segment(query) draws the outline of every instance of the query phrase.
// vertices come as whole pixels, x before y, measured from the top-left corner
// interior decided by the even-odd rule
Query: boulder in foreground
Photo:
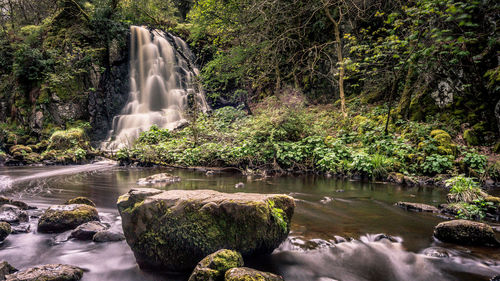
[[[39,219],[38,226],[38,231],[46,233],[55,233],[62,232],[73,229],[84,223],[92,221],[99,221],[97,209],[91,206],[82,204],[72,204],[68,205],[55,205],[48,208]]]
[[[267,272],[264,272],[249,268],[242,267],[240,268],[234,268],[227,271],[225,275],[225,281],[283,281],[283,278],[281,276]]]
[[[463,245],[482,246],[499,246],[500,244],[496,239],[493,229],[488,225],[483,223],[465,220],[453,220],[440,223],[434,228],[434,236],[441,241],[451,243]]]
[[[6,276],[6,281],[73,281],[77,281],[81,279],[83,275],[83,270],[77,267],[69,265],[57,264],[49,264],[45,265],[37,266],[11,274]]]
[[[93,201],[86,197],[77,197],[69,200],[65,203],[65,205],[76,204],[83,204],[88,205],[94,207],[96,207],[95,203]]]
[[[239,267],[243,267],[243,259],[240,253],[230,250],[222,249],[206,257],[199,262],[190,277],[188,281],[205,281],[207,280],[220,281],[224,280],[224,276],[227,271],[232,268]]]
[[[122,225],[127,242],[133,251],[140,268],[158,268],[170,271],[185,271],[192,270],[201,259],[220,249],[232,249],[239,252],[244,256],[270,253],[285,240],[290,229],[290,223],[295,205],[293,198],[285,195],[272,195],[245,193],[226,194],[211,190],[177,190],[163,191],[155,189],[137,188],[120,197],[118,201],[118,208],[122,218]]]

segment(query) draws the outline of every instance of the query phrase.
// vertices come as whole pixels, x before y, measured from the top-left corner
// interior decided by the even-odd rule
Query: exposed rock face
[[[5,204],[1,206],[0,207],[0,222],[17,223],[22,222],[26,222],[30,219],[26,211],[22,210],[18,207],[13,205]]]
[[[105,230],[109,227],[97,221],[91,221],[78,226],[75,230],[71,232],[70,238],[73,238],[81,240],[92,240],[93,237],[97,232]]]
[[[269,195],[245,193],[226,194],[210,190],[177,190],[163,191],[155,189],[138,188],[133,189],[118,199],[118,208],[122,217],[122,225],[127,242],[132,249],[139,265],[143,268],[160,268],[172,271],[183,271],[192,270],[199,261],[206,256],[220,249],[233,249],[241,253],[245,256],[254,254],[271,253],[287,237],[295,205],[293,198],[285,195]]]
[[[6,238],[12,231],[10,224],[5,222],[0,222],[0,242],[4,241]]]
[[[239,268],[233,268],[226,272],[225,277],[225,281],[283,281],[283,277],[268,272],[264,272],[249,268],[243,267]]]
[[[434,230],[434,236],[441,241],[463,245],[492,246],[500,246],[500,243],[496,240],[494,232],[490,226],[486,224],[478,222],[463,220],[454,220],[443,222],[437,225]]]
[[[2,261],[1,263],[0,261],[0,280],[5,280],[5,276],[16,272],[18,270],[15,268],[7,262],[6,261]]]
[[[61,232],[75,228],[84,223],[92,221],[99,221],[99,217],[96,208],[82,204],[73,204],[69,205],[55,205],[48,208],[43,214],[38,223],[38,231],[41,232],[52,233]]]
[[[243,267],[243,258],[240,253],[230,250],[222,249],[206,257],[199,262],[190,277],[188,281],[205,281],[207,280],[220,281],[224,280],[224,276],[227,271],[232,268],[239,267]]]
[[[95,203],[88,198],[86,197],[78,197],[71,199],[66,202],[65,205],[76,204],[83,204],[88,205],[94,207],[96,207]]]
[[[11,281],[42,281],[76,281],[81,279],[83,275],[83,270],[77,267],[69,265],[55,264],[49,264],[47,265],[37,266],[11,274],[6,276],[6,280]]]
[[[420,203],[402,202],[397,202],[396,205],[397,206],[407,210],[407,211],[426,212],[430,212],[437,213],[439,212],[438,208],[435,207],[430,205]]]
[[[165,184],[177,182],[181,180],[180,177],[169,175],[171,174],[165,173],[159,173],[161,174],[157,174],[146,177],[147,178],[142,178],[137,181],[137,184],[142,185],[154,184],[165,183]]]
[[[96,242],[113,242],[125,240],[125,236],[121,233],[108,230],[104,230],[96,233],[95,234],[92,238],[93,241]]]

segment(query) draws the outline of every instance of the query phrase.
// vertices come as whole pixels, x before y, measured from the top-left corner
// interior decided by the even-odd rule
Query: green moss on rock
[[[259,271],[254,269],[243,267],[238,268],[233,268],[226,272],[225,277],[225,281],[283,281],[283,278],[280,276],[272,273]]]
[[[188,281],[202,281],[209,280],[220,281],[224,280],[224,276],[227,270],[232,268],[239,267],[243,266],[243,258],[241,254],[235,251],[224,249],[222,249],[206,257],[199,262],[190,277]]]
[[[47,233],[60,232],[76,228],[78,226],[84,223],[92,221],[99,221],[99,217],[96,208],[88,205],[80,204],[72,204],[70,205],[57,205],[49,207],[40,218],[38,225],[38,231]]]
[[[6,238],[12,231],[10,224],[6,222],[0,222],[0,242],[5,240]]]
[[[495,234],[490,226],[483,223],[464,220],[453,220],[444,222],[437,225],[434,230],[434,236],[442,241],[462,245],[493,246],[498,247],[500,244],[495,238]]]
[[[96,207],[95,203],[93,201],[86,197],[77,197],[72,199],[71,199],[66,202],[65,201],[65,205],[76,204],[83,204],[88,205],[94,207]]]
[[[474,146],[479,144],[479,139],[475,132],[471,129],[468,129],[464,131],[463,136],[464,139],[468,145],[470,145]]]

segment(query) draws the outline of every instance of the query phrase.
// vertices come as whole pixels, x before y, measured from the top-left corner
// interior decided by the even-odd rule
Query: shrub
[[[149,144],[157,144],[160,142],[168,140],[171,136],[170,130],[166,129],[161,129],[156,125],[152,125],[148,131],[142,132],[139,136],[137,140],[138,143]]]
[[[433,175],[443,173],[453,168],[453,163],[452,161],[453,157],[445,155],[433,154],[426,157],[424,162],[422,163],[421,167],[424,173],[431,175]]]
[[[472,178],[466,177],[461,175],[449,179],[445,181],[445,185],[451,189],[447,197],[448,202],[463,202],[470,203],[476,200],[482,200],[486,195],[480,188],[478,183]]]
[[[464,152],[464,157],[462,161],[466,166],[468,168],[480,174],[484,174],[487,163],[487,157],[473,152]]]

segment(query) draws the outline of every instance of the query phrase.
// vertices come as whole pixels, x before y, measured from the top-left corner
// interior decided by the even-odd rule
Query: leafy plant
[[[424,172],[424,173],[432,175],[443,173],[453,168],[453,160],[452,162],[453,157],[451,156],[445,155],[433,154],[426,157],[424,162],[422,163],[421,167]]]
[[[487,195],[481,191],[479,184],[472,178],[466,177],[461,175],[449,179],[445,181],[445,185],[451,189],[447,197],[448,202],[463,202],[470,203],[476,200],[481,200]]]

